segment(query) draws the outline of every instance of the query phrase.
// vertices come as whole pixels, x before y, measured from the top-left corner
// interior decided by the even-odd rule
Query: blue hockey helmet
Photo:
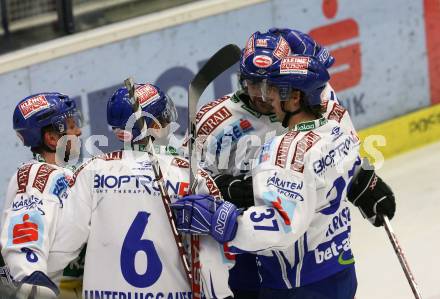
[[[316,57],[304,55],[291,55],[275,61],[272,65],[267,68],[266,75],[263,86],[263,99],[265,98],[270,88],[276,87],[279,92],[281,100],[288,100],[289,93],[293,90],[298,90],[303,92],[305,96],[305,103],[309,106],[321,105],[321,94],[326,84],[329,80],[330,76],[325,65],[320,62]]]
[[[65,134],[67,130],[66,118],[72,117],[80,127],[80,113],[77,111],[75,102],[66,95],[55,92],[47,92],[33,95],[26,97],[17,104],[13,114],[13,128],[24,145],[32,148],[43,145],[42,132],[43,128],[50,126],[57,132],[61,134]]]
[[[166,126],[168,124],[177,120],[177,111],[171,98],[161,91],[156,85],[148,84],[136,84],[136,92],[143,112],[147,113],[156,119],[144,116],[144,119],[148,127]],[[133,139],[140,135],[140,129],[135,123],[130,133],[126,131],[126,125],[133,113],[132,106],[129,96],[128,90],[124,87],[123,87],[116,90],[107,103],[107,123],[114,129],[118,139],[124,141],[127,137]],[[158,125],[156,121],[160,122]]]
[[[270,32],[262,33],[258,31],[251,35],[246,44],[246,46],[242,51],[240,61],[240,81],[246,80],[257,81],[257,82],[261,81],[265,78],[268,68],[276,61],[290,54],[291,50],[287,41],[282,36]]]
[[[292,54],[306,55],[315,57],[323,64],[324,64],[326,68],[330,68],[334,64],[335,60],[333,56],[329,53],[328,49],[324,47],[319,44],[312,38],[307,34],[297,30],[285,28],[272,28],[267,31],[276,35],[281,35],[288,43],[291,49]]]

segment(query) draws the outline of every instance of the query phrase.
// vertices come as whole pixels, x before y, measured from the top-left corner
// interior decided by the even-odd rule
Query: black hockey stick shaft
[[[239,61],[241,51],[239,47],[233,44],[228,44],[216,52],[202,67],[190,83],[188,93],[188,125],[189,131],[188,146],[189,160],[191,169],[190,178],[190,186],[192,186],[197,167],[194,166],[192,162],[192,152],[193,146],[196,136],[196,125],[195,121],[197,105],[201,96],[210,83],[221,74],[229,68]]]
[[[190,190],[192,191],[195,187],[194,183],[198,165],[195,157],[193,160],[192,153],[193,145],[196,138],[196,121],[195,123],[197,105],[201,96],[210,83],[222,73],[239,61],[241,51],[239,47],[233,44],[229,44],[217,51],[205,64],[199,71],[190,83],[188,93],[188,155],[190,167]],[[192,262],[191,267],[193,280],[192,281],[192,298],[197,299],[201,298],[201,290],[200,275],[201,267],[199,257],[199,247],[200,237],[195,235],[191,237],[191,256]]]
[[[402,249],[394,232],[392,228],[389,220],[387,216],[383,215],[382,216],[384,223],[384,227],[396,254],[406,277],[414,295],[416,299],[421,299],[422,297],[410,268],[408,263],[405,257]]]
[[[179,253],[180,258],[190,285],[192,284],[192,276],[191,271],[185,249],[183,244],[181,235],[178,232],[172,212],[170,207],[171,201],[165,185],[162,171],[154,152],[154,146],[150,137],[147,146],[147,152],[152,163],[153,170],[161,195],[162,200],[176,245]],[[124,83],[129,92],[130,99],[132,100],[132,107],[136,117],[136,122],[141,132],[141,136],[147,137],[147,126],[142,116],[142,111],[136,92],[135,85],[132,78],[127,78]]]

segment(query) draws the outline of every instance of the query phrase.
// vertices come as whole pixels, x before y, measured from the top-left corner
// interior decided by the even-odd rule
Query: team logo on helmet
[[[160,97],[159,93],[157,89],[151,85],[147,84],[140,86],[136,88],[136,92],[138,96],[139,103],[142,108],[144,108],[148,103],[157,99]]]
[[[299,56],[289,56],[287,57],[286,57],[281,60],[280,69],[280,74],[307,74],[310,59],[309,57]]]
[[[268,46],[268,44],[267,39],[257,39],[256,42],[256,47],[262,47],[267,48]]]
[[[261,68],[266,68],[272,65],[272,61],[273,62],[271,57],[264,55],[258,55],[253,58],[253,64],[258,67]]]
[[[290,47],[288,43],[284,38],[280,36],[280,40],[277,45],[276,49],[274,50],[273,55],[274,56],[279,59],[281,59],[289,55],[290,51]]]
[[[39,95],[28,99],[20,104],[19,103],[19,107],[20,111],[25,119],[29,118],[31,116],[39,111],[43,110],[44,109],[49,108],[49,104],[44,95]]]

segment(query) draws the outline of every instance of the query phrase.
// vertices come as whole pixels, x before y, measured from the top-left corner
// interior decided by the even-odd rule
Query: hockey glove
[[[396,206],[394,194],[388,185],[375,173],[374,169],[368,170],[361,168],[350,188],[347,196],[349,201],[359,208],[363,216],[369,220],[374,226],[383,226],[383,220],[381,215],[386,215],[390,219],[392,219],[395,213]]]
[[[245,175],[234,176],[226,174],[215,176],[214,180],[218,188],[219,188],[224,199],[233,203],[239,208],[247,208],[254,205],[254,198],[252,182],[252,177],[250,176],[245,179]]]
[[[177,228],[181,232],[195,234],[208,234],[210,235],[221,244],[231,241],[235,236],[237,229],[237,217],[240,215],[241,211],[237,209],[235,205],[229,202],[216,200],[211,195],[189,195],[180,199],[171,205],[175,215]]]
[[[335,60],[333,56],[331,56],[328,50],[320,45],[307,34],[300,31],[286,28],[272,28],[268,30],[270,33],[279,34],[288,42],[293,54],[303,54],[315,57],[328,69],[334,64]]]

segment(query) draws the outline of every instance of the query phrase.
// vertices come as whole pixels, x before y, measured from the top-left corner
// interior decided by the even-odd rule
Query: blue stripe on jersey
[[[295,260],[293,268],[286,257],[284,252],[278,251],[272,251],[273,256],[258,256],[259,264],[259,270],[262,280],[262,288],[285,289],[302,286],[324,279],[353,265],[354,261],[349,242],[350,226],[346,231],[334,236],[331,240],[321,244],[314,250],[308,251],[307,238],[306,234],[289,249],[294,250]],[[300,248],[304,255],[301,259],[300,252]],[[299,284],[297,284],[297,278],[299,278]],[[302,265],[298,262],[302,260]]]
[[[306,285],[318,281],[343,270],[354,263],[354,259],[350,247],[349,239],[350,229],[349,227],[347,230],[335,236],[329,241],[319,244],[315,250],[307,252],[304,258],[301,281],[301,285]]]

